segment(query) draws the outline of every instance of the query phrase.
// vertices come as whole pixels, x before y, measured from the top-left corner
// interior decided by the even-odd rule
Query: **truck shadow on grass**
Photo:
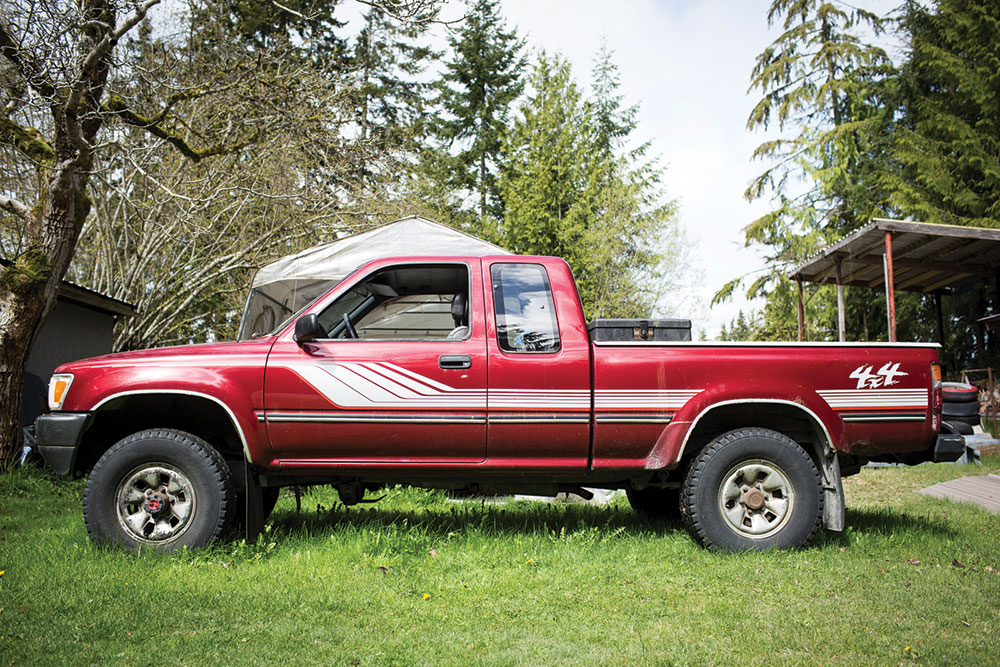
[[[332,508],[318,507],[312,510],[294,511],[276,511],[270,520],[272,536],[323,535],[346,531],[397,529],[403,527],[436,537],[444,537],[474,533],[500,536],[590,532],[611,535],[683,534],[684,530],[679,520],[648,520],[636,514],[629,508],[553,504],[538,502],[518,502],[503,506],[469,502],[447,507],[432,507],[404,510],[371,506],[363,508],[350,508],[339,505]]]
[[[334,538],[338,533],[377,532],[404,529],[417,532],[432,540],[474,535],[503,537],[514,536],[555,536],[565,540],[586,535],[598,541],[608,539],[661,537],[686,540],[690,538],[680,519],[648,519],[623,506],[602,507],[523,502],[502,506],[472,503],[457,504],[453,507],[432,507],[403,510],[373,506],[349,508],[340,505],[296,512],[292,510],[277,511],[269,523],[269,539],[306,538]],[[928,539],[948,539],[958,534],[942,517],[916,515],[888,508],[847,510],[848,531],[840,533],[820,529],[812,548],[831,548],[848,547],[859,538]]]
[[[853,509],[847,508],[847,530],[839,533],[821,529],[814,544],[814,548],[833,547],[848,547],[859,539],[890,539],[921,540],[925,539],[938,540],[945,540],[956,537],[960,532],[948,525],[943,518],[934,516],[922,516],[890,508],[875,508]]]

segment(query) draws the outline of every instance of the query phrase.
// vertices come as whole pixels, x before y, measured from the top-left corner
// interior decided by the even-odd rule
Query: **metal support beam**
[[[805,339],[805,319],[804,310],[803,287],[801,277],[796,277],[797,287],[797,305],[798,327],[798,340],[802,343]]]
[[[885,267],[884,271],[887,303],[888,323],[889,342],[896,342],[896,319],[893,268],[892,247],[892,232],[886,229],[885,236]]]
[[[841,263],[838,259],[835,264],[835,274],[837,289],[838,328],[839,342],[846,342],[845,294],[841,276]]]

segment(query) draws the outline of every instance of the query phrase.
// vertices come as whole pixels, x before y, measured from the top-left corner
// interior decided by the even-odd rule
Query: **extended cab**
[[[347,505],[386,484],[501,492],[589,494],[584,487],[625,489],[635,510],[650,516],[680,515],[695,538],[708,547],[732,550],[804,546],[822,523],[836,531],[845,527],[841,478],[873,459],[910,463],[956,459],[964,450],[961,442],[940,435],[941,388],[934,344],[738,343],[657,341],[647,321],[623,325],[629,341],[599,340],[603,321],[588,324],[568,265],[550,256],[388,258],[366,263],[269,335],[248,342],[198,345],[117,354],[61,365],[49,384],[50,412],[35,423],[39,451],[59,474],[90,471],[84,499],[85,524],[94,540],[167,549],[209,543],[233,522],[243,522],[251,537],[259,530],[282,485],[333,484]]]

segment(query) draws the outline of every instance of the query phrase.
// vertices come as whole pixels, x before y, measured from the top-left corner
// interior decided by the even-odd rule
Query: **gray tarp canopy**
[[[430,220],[415,216],[403,219],[329,243],[316,246],[279,260],[260,269],[254,278],[240,327],[239,340],[249,339],[255,334],[266,333],[330,288],[359,266],[374,259],[393,256],[484,256],[510,253],[500,247]]]

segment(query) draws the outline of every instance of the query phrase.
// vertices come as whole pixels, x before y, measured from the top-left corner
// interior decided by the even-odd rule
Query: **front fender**
[[[265,428],[257,419],[257,411],[262,409],[264,368],[263,356],[258,359],[236,358],[203,358],[193,355],[185,359],[140,359],[127,364],[116,362],[115,356],[69,365],[59,371],[73,373],[74,380],[62,408],[64,412],[99,412],[118,399],[142,395],[183,395],[201,398],[215,403],[226,412],[239,436],[245,456],[256,464],[266,464],[272,458]]]

